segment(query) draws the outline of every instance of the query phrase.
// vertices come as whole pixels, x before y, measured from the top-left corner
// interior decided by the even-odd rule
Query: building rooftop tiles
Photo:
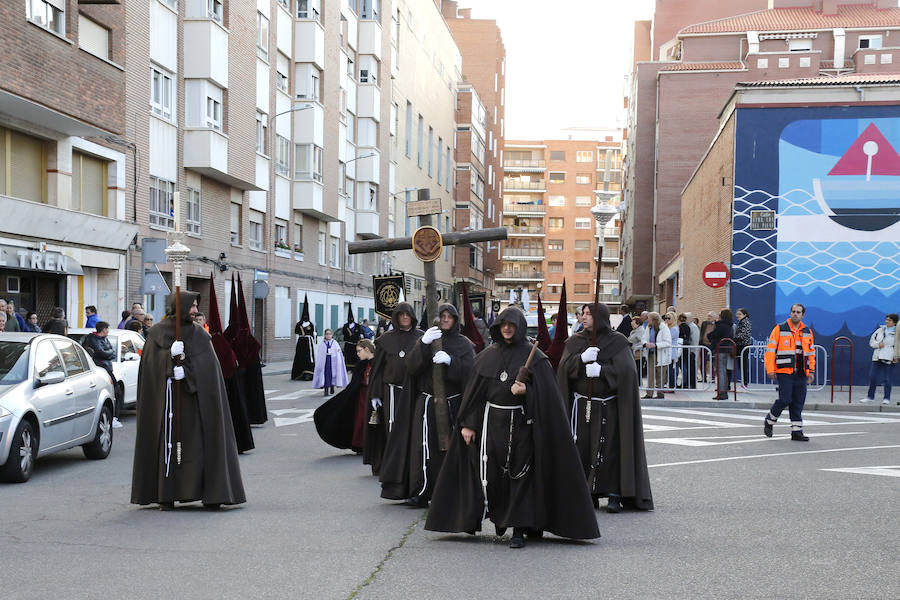
[[[673,63],[669,66],[664,67],[661,71],[696,71],[700,70],[704,71],[711,70],[741,70],[746,68],[744,64],[738,60],[734,62],[677,62]]]
[[[761,32],[829,29],[840,27],[848,29],[874,27],[900,27],[900,7],[896,8],[878,9],[870,5],[839,5],[838,14],[827,15],[817,11],[812,7],[778,8],[757,11],[750,13],[691,25],[681,30],[680,34],[700,34],[757,31]]]
[[[737,87],[742,88],[792,86],[797,87],[832,86],[849,85],[874,84],[895,85],[900,84],[900,73],[852,73],[843,75],[830,77],[828,76],[800,79],[767,80],[744,82],[737,83]]]

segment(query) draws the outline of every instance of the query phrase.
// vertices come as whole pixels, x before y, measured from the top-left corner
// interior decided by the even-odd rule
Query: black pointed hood
[[[521,343],[527,341],[527,324],[525,316],[522,310],[514,306],[510,306],[501,312],[495,319],[490,329],[492,341],[493,340],[500,344],[504,339],[500,330],[501,325],[505,322],[513,323],[516,327],[516,332],[512,340],[513,344]]]
[[[401,330],[398,320],[399,315],[404,312],[410,315],[411,319],[411,329],[416,329],[418,322],[417,318],[415,315],[413,306],[406,302],[401,302],[397,304],[392,313],[391,322],[395,330]]]
[[[305,294],[304,302],[300,321],[303,323],[311,322],[309,310],[308,298],[308,294]]]

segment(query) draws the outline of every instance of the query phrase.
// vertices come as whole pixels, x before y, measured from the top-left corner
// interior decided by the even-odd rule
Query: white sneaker
[[[872,403],[876,401],[872,398],[864,397],[859,400],[860,403]]]
[[[890,400],[888,399],[884,399],[882,402],[883,405],[890,405]]]
[[[112,428],[114,429],[123,428],[124,426],[118,419],[117,417],[114,417],[112,423]]]

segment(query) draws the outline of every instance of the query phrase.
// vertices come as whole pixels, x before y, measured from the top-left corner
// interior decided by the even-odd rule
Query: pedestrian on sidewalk
[[[892,313],[885,316],[885,325],[878,327],[870,337],[869,344],[873,349],[872,363],[870,374],[870,382],[867,395],[861,402],[870,403],[875,401],[876,386],[882,385],[884,389],[882,405],[890,405],[891,381],[895,367],[900,358],[900,346],[896,340],[896,329],[898,321],[898,314]]]
[[[789,320],[774,327],[769,337],[765,357],[765,365],[768,378],[778,381],[778,398],[774,403],[764,421],[764,434],[770,438],[773,433],[773,427],[784,408],[788,406],[791,422],[791,440],[796,441],[806,441],[810,439],[803,433],[802,410],[806,400],[807,385],[813,381],[816,361],[813,332],[801,321],[805,313],[805,305],[798,303],[791,307]]]
[[[714,349],[710,345],[708,337],[715,327],[716,315],[715,311],[708,311],[706,320],[700,324],[699,328],[700,334],[700,344],[708,348],[711,352],[702,356],[701,371],[703,382],[710,382],[714,380],[714,374],[712,370],[712,366]]]
[[[677,373],[682,351],[681,347],[684,343],[677,321],[676,312],[669,311],[665,314],[664,319],[665,324],[669,329],[672,342],[670,350],[670,362],[668,367],[667,386],[665,393],[673,393],[677,385]]]
[[[753,345],[752,332],[752,324],[749,317],[749,313],[746,308],[739,308],[736,312],[738,323],[735,331],[736,355],[738,357],[741,375],[741,381],[746,388],[750,381],[749,372],[749,353],[744,353],[743,350],[748,347]]]
[[[90,328],[95,328],[99,320],[100,320],[96,306],[92,305],[85,306],[85,312],[86,318],[85,327]]]
[[[655,397],[661,400],[664,396],[662,389],[665,385],[666,370],[671,359],[671,353],[670,349],[672,345],[671,333],[668,327],[662,324],[660,315],[656,312],[649,312],[643,335],[644,358],[647,364],[647,391],[643,398],[653,398],[655,392]]]
[[[708,333],[707,337],[714,355],[714,362],[716,369],[717,393],[713,400],[727,400],[734,365],[733,356],[734,346],[728,342],[720,343],[724,340],[733,340],[734,331],[733,314],[730,309],[723,309],[719,315],[719,320],[715,322],[713,329]]]

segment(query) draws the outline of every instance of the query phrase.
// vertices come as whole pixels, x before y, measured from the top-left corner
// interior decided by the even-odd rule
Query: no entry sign
[[[714,262],[709,264],[703,269],[702,276],[704,283],[713,288],[722,288],[728,280],[729,276],[729,271],[727,266],[721,262]]]

